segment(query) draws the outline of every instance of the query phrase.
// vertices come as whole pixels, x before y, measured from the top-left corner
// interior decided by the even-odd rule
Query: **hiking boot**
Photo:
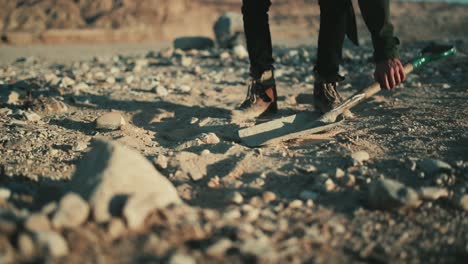
[[[332,81],[334,82],[327,82],[319,79],[314,83],[314,105],[317,110],[324,114],[328,112],[339,105],[343,100],[341,96],[337,90],[338,82]],[[351,119],[355,116],[348,110],[343,113],[343,116],[347,119]]]
[[[243,102],[238,108],[238,111],[234,114],[239,118],[245,120],[276,113],[278,108],[277,105],[277,94],[275,81],[273,73],[273,70],[268,70],[263,73],[259,79],[251,79],[249,82],[246,99]]]

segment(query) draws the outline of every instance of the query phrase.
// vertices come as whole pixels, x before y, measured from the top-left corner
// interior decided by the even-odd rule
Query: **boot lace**
[[[260,81],[253,79],[249,80],[249,81],[246,98],[245,98],[244,102],[240,105],[241,108],[248,107],[255,104],[259,98],[266,102],[270,102],[271,100],[265,92],[266,88]]]

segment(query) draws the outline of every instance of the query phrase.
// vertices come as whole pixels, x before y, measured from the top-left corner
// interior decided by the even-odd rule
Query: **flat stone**
[[[96,129],[115,130],[119,129],[123,126],[127,124],[125,120],[121,114],[117,112],[111,112],[103,115],[96,119]]]
[[[40,98],[35,98],[32,105],[32,110],[37,113],[40,114],[53,114],[66,113],[69,109],[67,105],[63,102],[55,98],[47,97],[38,97]]]
[[[88,142],[82,141],[78,141],[74,143],[72,147],[72,150],[77,152],[81,152],[87,149],[88,147]]]
[[[116,82],[116,81],[115,77],[111,76],[110,76],[106,78],[106,83],[111,84],[115,84]]]
[[[369,160],[370,159],[370,155],[365,151],[358,151],[353,153],[352,152],[351,158],[353,162],[354,165],[362,165],[364,162]]]
[[[293,200],[293,201],[289,203],[289,207],[292,208],[301,208],[303,205],[303,201],[299,200]]]
[[[125,233],[126,229],[125,224],[121,219],[118,218],[114,218],[110,220],[108,227],[108,233],[111,239],[116,239],[120,237]]]
[[[225,52],[227,51],[223,52],[219,55],[219,58],[222,60],[226,60],[230,58],[232,56],[228,53],[230,52]]]
[[[190,92],[192,88],[188,85],[183,84],[183,85],[178,86],[177,89],[181,92],[185,93],[189,93]]]
[[[75,85],[74,85],[72,89],[74,93],[78,93],[89,89],[89,85],[83,82],[81,82],[79,83]]]
[[[226,252],[232,245],[233,244],[231,240],[224,238],[219,240],[206,249],[206,253],[208,256],[218,258],[220,259],[224,257]]]
[[[301,199],[308,200],[316,200],[318,198],[319,194],[315,192],[304,190],[303,192],[302,190],[299,196]]]
[[[277,198],[276,194],[270,191],[267,191],[262,194],[263,201],[266,203],[269,203],[277,199]]]
[[[468,194],[465,194],[463,195],[456,200],[458,200],[457,203],[459,207],[465,211],[468,211]]]
[[[57,83],[59,80],[59,79],[56,74],[51,73],[47,73],[49,74],[44,75],[44,80],[47,82],[49,82],[53,84],[53,85]]]
[[[55,228],[74,228],[79,226],[85,222],[88,218],[90,210],[89,206],[85,200],[78,195],[74,193],[67,193],[61,200],[58,208],[52,219],[52,223]]]
[[[429,200],[435,201],[441,198],[445,198],[449,196],[449,194],[448,190],[444,188],[434,187],[422,187],[416,190],[420,196],[420,199]]]
[[[317,172],[317,170],[318,170],[316,166],[309,164],[308,165],[302,166],[297,166],[296,168],[300,171],[304,173],[310,173]]]
[[[18,237],[17,243],[19,251],[23,256],[29,256],[27,257],[33,256],[36,252],[36,248],[33,240],[30,235],[29,235],[26,233],[21,233]]]
[[[236,58],[243,59],[248,57],[249,55],[246,48],[242,45],[237,45],[233,48],[233,52]]]
[[[159,206],[182,203],[173,185],[162,175],[156,170],[150,161],[136,151],[118,143],[103,139],[95,139],[91,145],[91,151],[87,153],[77,167],[76,171],[68,185],[69,191],[77,193],[86,200],[88,200],[92,210],[94,219],[98,222],[106,222],[110,220],[113,215],[120,215],[127,198],[137,193],[145,198],[148,193],[154,193],[154,196],[150,196],[153,202]],[[160,200],[156,199],[160,196]]]
[[[175,49],[188,50],[200,50],[209,49],[213,47],[214,47],[214,42],[212,39],[205,37],[181,37],[175,39],[173,45]]]
[[[38,245],[39,250],[53,257],[61,257],[66,256],[69,252],[68,244],[64,238],[58,233],[51,231],[43,231],[35,233],[35,239]]]
[[[190,57],[182,56],[180,62],[181,66],[186,67],[188,67],[192,65],[193,59]]]
[[[11,104],[14,105],[19,103],[21,95],[19,92],[15,91],[11,91],[8,96],[7,100],[7,104]]]
[[[169,91],[163,86],[159,85],[154,88],[154,92],[158,95],[162,97],[164,97],[168,95],[169,95]]]
[[[419,167],[426,173],[431,175],[436,173],[443,172],[448,172],[452,169],[450,165],[443,161],[435,159],[426,159],[419,162]]]
[[[168,263],[171,264],[196,264],[196,260],[192,257],[187,255],[181,254],[174,254],[170,259]]]
[[[26,220],[24,224],[25,228],[30,231],[34,232],[43,231],[47,231],[51,230],[51,224],[48,218],[45,214],[39,213],[34,213],[29,216]]]
[[[33,122],[36,122],[41,120],[41,116],[36,113],[32,111],[24,111],[23,114],[26,120]]]
[[[127,224],[130,229],[138,229],[143,227],[145,220],[149,214],[153,211],[157,209],[163,208],[173,203],[173,197],[169,196],[164,196],[165,189],[158,192],[154,192],[144,193],[143,194],[137,193],[131,196],[126,203],[123,212]]]
[[[182,171],[188,174],[193,181],[198,181],[200,180],[207,175],[207,165],[200,156],[194,153],[188,152],[181,152],[176,155],[176,159],[179,163],[180,167]]]
[[[11,190],[6,188],[0,187],[0,199],[7,200],[11,197]]]
[[[243,243],[240,247],[241,252],[245,254],[249,254],[255,256],[259,259],[260,263],[273,263],[277,261],[274,261],[277,256],[274,247],[273,247],[271,242],[266,237],[262,237],[258,239],[249,239],[243,242]]]
[[[54,201],[53,201],[51,202],[50,202],[44,206],[43,207],[41,210],[41,213],[47,215],[47,216],[51,216],[56,211],[58,207],[58,203]]]
[[[345,176],[345,172],[340,168],[336,168],[335,171],[334,176],[335,174],[335,177],[339,179],[339,178],[343,178]]]
[[[325,190],[329,192],[331,191],[334,191],[336,189],[336,185],[334,181],[331,179],[328,179],[324,182]]]
[[[160,154],[155,158],[154,162],[157,168],[160,169],[164,170],[167,169],[169,161],[169,159],[164,155]]]
[[[75,80],[71,79],[72,78],[65,76],[67,77],[63,77],[60,81],[60,86],[65,87],[69,87],[74,85],[75,84]]]
[[[412,208],[418,207],[421,203],[418,193],[414,189],[410,188],[399,182],[394,180],[386,179],[378,179],[371,184],[369,188],[368,202],[371,207],[375,209],[382,209],[384,210],[389,209]]]
[[[219,138],[215,133],[206,133],[208,134],[203,134],[200,139],[203,143],[208,144],[216,144],[220,143],[221,140]]]
[[[230,193],[228,197],[228,201],[233,203],[236,204],[242,204],[244,200],[244,199],[241,193],[240,193],[236,191],[237,192],[234,192]]]

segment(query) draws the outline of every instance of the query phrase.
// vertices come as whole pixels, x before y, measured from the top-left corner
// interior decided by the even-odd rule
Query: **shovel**
[[[381,89],[380,84],[376,82],[370,86],[359,91],[336,107],[315,120],[310,120],[310,115],[306,113],[301,113],[277,119],[257,125],[239,130],[238,135],[244,145],[251,147],[256,147],[264,145],[274,144],[300,138],[309,137],[314,134],[327,131],[341,124],[344,120],[341,114],[378,93]],[[404,71],[407,74],[427,63],[433,61],[452,55],[456,53],[455,47],[447,45],[441,45],[431,44],[422,50],[420,56],[416,58],[410,63],[404,66]]]

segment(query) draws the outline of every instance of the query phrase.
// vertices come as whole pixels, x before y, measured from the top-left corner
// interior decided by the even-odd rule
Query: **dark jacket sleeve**
[[[390,21],[390,7],[389,0],[359,0],[359,4],[363,18],[372,36],[372,40],[374,48],[374,58],[376,62],[378,62],[399,57],[398,46],[400,41],[394,35],[394,31],[393,26]]]

